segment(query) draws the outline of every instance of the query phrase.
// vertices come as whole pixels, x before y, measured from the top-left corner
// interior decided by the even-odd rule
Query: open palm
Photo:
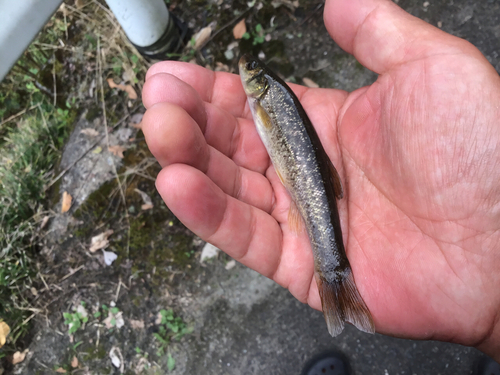
[[[326,150],[342,177],[345,194],[339,205],[346,248],[360,292],[373,314],[377,331],[404,337],[441,339],[476,346],[488,352],[498,343],[500,295],[499,209],[500,205],[500,79],[495,71],[475,48],[466,42],[446,34],[405,13],[390,2],[370,0],[332,1],[325,6],[325,23],[339,45],[380,76],[374,84],[349,94],[335,89],[309,89],[299,86],[292,86],[314,125]],[[236,259],[289,289],[295,297],[317,309],[321,306],[314,276],[312,253],[306,231],[298,235],[289,230],[287,220],[290,199],[277,177],[255,129],[238,75],[212,72],[193,65],[164,61],[152,67],[148,73],[143,98],[147,111],[143,120],[145,137],[152,152],[163,167],[157,181],[158,190],[169,207],[186,226]]]

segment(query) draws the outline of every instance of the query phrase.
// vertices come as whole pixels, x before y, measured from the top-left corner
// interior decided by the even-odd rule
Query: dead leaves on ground
[[[124,156],[123,152],[126,151],[126,148],[122,146],[118,145],[112,145],[114,146],[109,146],[109,151],[116,156],[117,156],[123,159],[124,157]]]
[[[245,20],[246,19],[243,19],[235,25],[233,29],[233,34],[234,38],[238,40],[242,38],[243,36],[247,31]]]
[[[87,135],[87,136],[91,137],[95,137],[99,135],[99,132],[96,130],[92,128],[85,128],[81,130],[81,134]]]
[[[19,363],[23,362],[26,356],[29,351],[29,349],[26,349],[22,352],[18,351],[13,354],[12,360],[12,364],[15,365]]]
[[[2,321],[0,321],[0,349],[6,343],[6,339],[8,335],[10,332],[10,328],[8,324]]]
[[[212,31],[212,30],[211,26],[207,26],[199,31],[194,37],[195,42],[194,47],[195,50],[197,50],[207,42],[211,35]]]
[[[115,232],[111,229],[108,230],[96,236],[92,237],[91,244],[89,251],[92,253],[96,252],[97,250],[106,248],[109,244],[109,242],[108,237]]]
[[[319,88],[320,86],[315,82],[311,79],[306,77],[305,76],[302,80],[305,86],[309,87],[310,88]]]
[[[130,84],[126,85],[122,84],[116,84],[111,77],[107,79],[108,84],[112,90],[113,89],[116,88],[127,93],[128,97],[132,100],[134,100],[138,98],[138,96],[134,88]]]
[[[134,329],[144,329],[145,325],[145,324],[143,320],[135,320],[131,319],[129,320],[130,326]]]
[[[136,188],[134,191],[140,194],[142,199],[144,203],[141,207],[141,210],[148,210],[152,208],[153,208],[153,203],[151,199],[148,194]]]
[[[68,211],[71,207],[72,200],[72,196],[66,191],[64,191],[63,194],[62,200],[61,213],[64,213]]]

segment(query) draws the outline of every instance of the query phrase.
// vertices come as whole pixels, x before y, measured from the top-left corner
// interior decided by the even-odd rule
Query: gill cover
[[[242,78],[243,85],[246,95],[252,98],[258,99],[264,95],[268,88],[269,84],[265,73],[265,69],[262,65],[258,60],[251,56],[246,54],[241,57],[239,63],[239,67],[240,75]]]

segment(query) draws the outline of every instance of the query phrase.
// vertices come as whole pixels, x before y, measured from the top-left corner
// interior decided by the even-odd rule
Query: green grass
[[[31,315],[30,306],[31,289],[36,273],[36,268],[33,260],[39,240],[40,223],[48,207],[48,195],[46,187],[53,176],[54,167],[61,155],[61,151],[75,117],[75,112],[59,100],[55,101],[44,92],[47,84],[60,67],[54,57],[32,44],[9,74],[0,84],[0,302],[0,320],[3,320],[12,328],[6,346],[0,349],[0,358],[16,349],[16,343],[29,329],[28,322]],[[65,31],[56,28],[59,32],[51,30],[38,36],[36,42],[48,44],[57,41],[57,37]],[[52,23],[60,25],[60,20],[53,18]]]
[[[65,16],[60,11],[55,14],[9,73],[0,84],[0,321],[4,320],[12,328],[7,343],[0,351],[0,359],[22,346],[21,338],[29,329],[28,322],[32,314],[30,300],[33,296],[29,288],[41,286],[35,260],[44,231],[39,228],[51,205],[52,195],[58,197],[56,184],[48,188],[55,175],[55,167],[60,159],[63,147],[75,121],[78,109],[86,106],[88,88],[95,76],[98,55],[96,47],[100,39],[103,77],[119,77],[126,72],[132,84],[143,78],[147,67],[144,61],[120,33],[116,33],[116,28],[100,1],[88,3],[83,12],[67,3]],[[55,97],[51,94],[54,90],[58,93]]]
[[[52,177],[54,167],[58,159],[74,117],[71,111],[53,107],[44,96],[33,95],[38,105],[26,115],[18,119],[17,124],[6,131],[0,142],[0,301],[0,317],[12,327],[11,340],[13,344],[28,328],[22,323],[27,317],[29,311],[23,310],[29,306],[26,295],[32,284],[32,278],[35,272],[32,260],[34,251],[36,250],[38,229],[48,203],[48,197],[45,187]],[[0,100],[0,106],[4,105]]]

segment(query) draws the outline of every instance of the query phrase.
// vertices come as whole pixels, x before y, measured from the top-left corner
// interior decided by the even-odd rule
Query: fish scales
[[[301,223],[294,218],[294,211],[298,212],[303,221],[310,240],[314,258],[316,279],[329,332],[334,336],[343,331],[344,321],[348,321],[363,331],[374,333],[374,323],[368,308],[357,290],[346,253],[344,248],[336,198],[342,196],[340,178],[324,150],[315,130],[297,98],[286,84],[258,59],[246,55],[241,58],[239,65],[241,78],[258,131],[277,173],[291,197],[293,203],[289,215],[289,225],[293,228],[295,223]]]
[[[312,125],[304,121],[299,109],[285,87],[278,82],[273,82],[268,89],[268,93],[259,103],[270,116],[272,121],[276,124],[264,137],[269,136],[269,144],[279,145],[275,147],[270,147],[270,158],[282,177],[284,183],[305,222],[308,233],[314,251],[319,254],[314,258],[323,275],[330,280],[344,278],[344,274],[338,274],[339,270],[346,267],[344,246],[336,246],[334,222],[340,223],[335,199],[330,199],[326,193],[325,182],[321,177],[330,171],[322,171],[326,165],[320,162],[318,145],[319,139],[310,136]],[[275,106],[280,108],[279,115],[274,110]]]

